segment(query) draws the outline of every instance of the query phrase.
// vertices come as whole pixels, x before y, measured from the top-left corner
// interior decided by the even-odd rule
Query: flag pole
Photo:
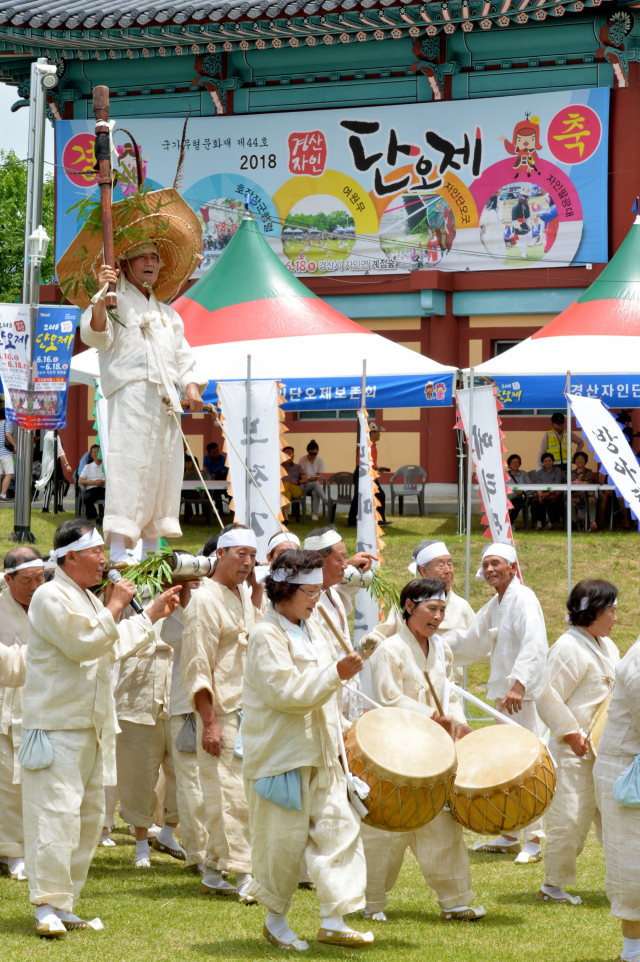
[[[567,566],[568,588],[568,597],[571,593],[572,587],[572,552],[571,487],[571,458],[572,444],[571,437],[572,433],[571,424],[571,420],[572,414],[570,400],[571,375],[568,370],[567,375],[566,395],[567,411],[567,442],[566,446],[567,450],[567,500],[566,513],[567,535]],[[562,457],[562,442],[561,440],[560,451]]]
[[[469,409],[468,426],[467,449],[467,492],[466,515],[466,548],[465,571],[465,599],[469,601],[470,581],[470,566],[471,532],[472,486],[473,461],[472,454],[473,400],[473,393],[475,376],[473,367],[471,367],[469,377]]]
[[[247,470],[245,488],[246,503],[245,508],[245,523],[247,527],[251,527],[251,512],[250,508],[251,492],[251,473],[250,460],[251,438],[251,356],[250,353],[247,357],[246,398],[246,446],[245,459]]]

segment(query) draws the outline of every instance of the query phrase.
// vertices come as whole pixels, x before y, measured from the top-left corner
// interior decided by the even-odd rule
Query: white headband
[[[413,600],[416,605],[423,602],[428,601],[434,601],[434,600],[446,602],[446,596],[445,592],[439,592],[432,595],[426,595],[422,597],[415,599],[406,599],[409,600]]]
[[[40,559],[34,559],[30,561],[23,563],[11,568],[4,568],[4,574],[12,574],[20,570],[35,567],[43,567],[44,569],[45,564],[44,560]]]
[[[300,541],[296,535],[290,532],[282,531],[273,535],[268,542],[268,551],[269,553],[279,545],[286,542],[300,546]]]
[[[591,600],[589,596],[584,596],[580,601],[579,609],[577,610],[582,611],[587,609]],[[564,617],[567,622],[571,623],[571,616],[568,614]],[[617,595],[615,599],[610,607],[617,607]]]
[[[420,551],[414,561],[408,566],[408,570],[417,576],[419,567],[427,565],[437,557],[448,556],[450,557],[450,553],[446,546],[443,542],[438,542],[427,546]]]
[[[275,572],[271,572],[271,578],[276,582],[284,582],[296,584],[322,584],[323,578],[323,568],[318,568],[314,569],[310,572],[304,572],[296,573],[290,568],[278,568]]]
[[[319,536],[311,536],[306,538],[304,544],[305,550],[313,550],[318,551],[343,541],[342,536],[336,531],[332,529]]]
[[[98,533],[96,528],[84,534],[80,538],[68,545],[54,550],[52,553],[57,558],[64,557],[70,550],[80,551],[105,544],[102,538]]]
[[[217,545],[217,549],[238,546],[251,547],[257,550],[257,542],[255,534],[251,529],[239,528],[241,529],[233,529],[223,534],[218,538]]]
[[[507,562],[512,563],[517,562],[517,558],[516,549],[511,545],[499,543],[493,543],[485,548],[482,554],[482,562],[489,555],[504,558]],[[476,574],[476,579],[483,579],[484,575],[483,570],[481,565]]]

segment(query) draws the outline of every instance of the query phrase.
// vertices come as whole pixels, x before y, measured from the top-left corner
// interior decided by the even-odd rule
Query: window
[[[296,412],[297,420],[301,421],[322,420],[356,420],[358,413],[357,409],[351,410],[330,410],[300,411]],[[368,411],[368,420],[375,419],[376,415],[376,411]]]
[[[522,342],[523,339],[518,339],[516,340],[495,340],[493,343],[493,356],[496,357],[506,352],[516,345]]]

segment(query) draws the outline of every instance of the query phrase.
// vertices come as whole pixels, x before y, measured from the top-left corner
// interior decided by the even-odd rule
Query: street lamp
[[[28,255],[32,263],[36,263],[39,267],[41,261],[46,257],[47,252],[50,241],[49,237],[42,225],[39,225],[37,229],[28,237]]]

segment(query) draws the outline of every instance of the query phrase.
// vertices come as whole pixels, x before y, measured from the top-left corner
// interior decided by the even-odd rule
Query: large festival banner
[[[617,494],[622,496],[636,519],[640,519],[640,464],[627,438],[623,432],[623,425],[616,421],[600,399],[568,395],[572,411],[586,439],[595,452],[597,461],[602,465],[602,471],[608,475],[608,483],[615,486]]]
[[[257,560],[265,563],[269,538],[280,528],[282,496],[281,465],[283,460],[281,438],[284,416],[281,412],[282,401],[277,380],[251,380],[250,432],[247,423],[247,397],[246,380],[218,382],[219,405],[225,438],[223,446],[229,468],[231,504],[235,522],[247,524],[247,474],[246,470],[247,434],[250,438],[249,466],[256,485],[249,483],[249,511],[250,525],[256,536],[258,545]]]
[[[509,514],[510,503],[507,497],[511,492],[506,483],[507,475],[503,455],[505,451],[498,412],[502,407],[493,385],[474,387],[473,396],[472,424],[470,428],[470,389],[458,389],[457,399],[460,422],[457,426],[462,426],[468,441],[471,432],[471,450],[476,469],[483,509],[482,524],[487,526],[483,536],[491,539],[495,543],[514,544]]]
[[[23,304],[0,304],[0,375],[2,379],[7,421],[30,430],[65,428],[66,422],[66,408],[71,358],[79,310],[71,306],[43,305],[38,308],[33,355],[34,389],[29,392],[30,344],[30,307]]]
[[[299,275],[386,274],[419,270],[480,271],[563,266],[607,261],[608,88],[599,88],[508,97],[330,110],[190,118],[181,192],[203,223],[203,261],[196,276],[206,270],[220,255],[238,227],[247,193],[265,237],[287,267]],[[76,215],[67,213],[75,203],[96,192],[94,120],[56,121],[56,260],[77,234]],[[126,118],[124,125],[140,146],[147,183],[158,189],[174,185],[184,118]],[[114,141],[119,158],[116,169],[131,169],[136,161],[130,135],[116,124]],[[122,179],[113,193],[116,201],[133,188]]]

